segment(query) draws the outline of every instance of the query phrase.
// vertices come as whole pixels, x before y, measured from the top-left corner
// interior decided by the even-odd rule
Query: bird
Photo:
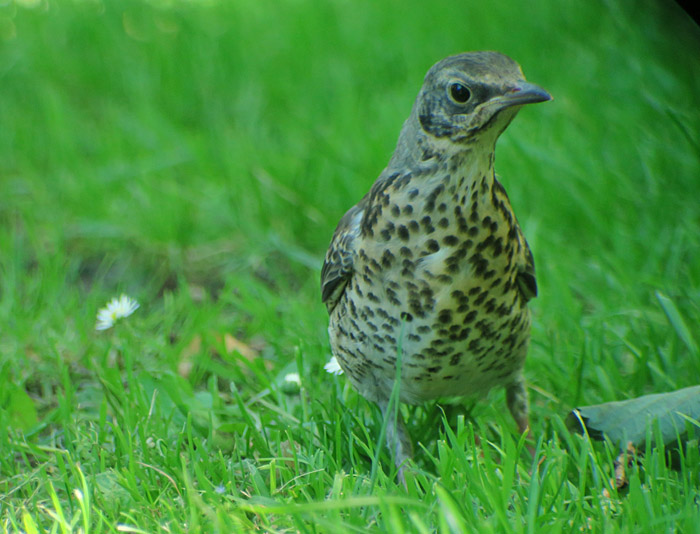
[[[403,124],[393,155],[367,194],[340,219],[327,251],[321,271],[321,298],[329,314],[328,332],[332,354],[356,391],[380,407],[386,422],[386,440],[401,480],[412,453],[412,443],[400,411],[389,406],[396,386],[400,402],[416,405],[446,397],[483,397],[492,387],[505,387],[507,405],[521,433],[529,433],[528,398],[523,371],[529,344],[531,319],[527,303],[537,295],[534,259],[507,195],[494,170],[496,141],[523,106],[553,99],[545,89],[526,81],[518,62],[495,50],[459,53],[440,60],[429,69],[407,120]]]

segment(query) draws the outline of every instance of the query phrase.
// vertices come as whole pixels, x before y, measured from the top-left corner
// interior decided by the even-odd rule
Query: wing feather
[[[329,315],[340,298],[354,272],[355,242],[360,233],[360,224],[364,211],[364,203],[360,202],[349,210],[341,219],[336,229],[325,257],[321,273],[321,294],[322,302],[326,304]]]

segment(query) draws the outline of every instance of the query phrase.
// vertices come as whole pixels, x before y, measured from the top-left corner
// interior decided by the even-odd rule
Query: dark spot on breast
[[[405,320],[407,322],[411,322],[413,321],[413,317],[410,313],[404,312],[402,312],[401,315],[401,319]]]
[[[442,217],[438,222],[437,225],[442,228],[447,228],[449,225],[449,221],[446,217]]]
[[[444,184],[438,184],[429,195],[429,197],[431,197],[435,198],[443,192],[444,192],[445,188]]]
[[[394,255],[388,250],[390,249],[385,249],[384,251],[381,259],[381,263],[384,268],[388,268],[392,266],[394,259]]]
[[[444,309],[439,312],[437,317],[439,322],[444,324],[448,324],[451,323],[452,319],[452,314],[451,310],[447,309]]]
[[[496,307],[496,302],[495,298],[491,298],[486,304],[485,309],[487,313],[491,314],[495,311]]]
[[[457,221],[458,231],[463,234],[468,232],[469,228],[468,224],[465,218],[461,216],[457,216]]]
[[[492,256],[495,258],[499,256],[502,253],[503,249],[502,242],[502,238],[500,237],[494,241],[493,245]]]
[[[476,249],[479,253],[480,252],[484,250],[493,242],[494,238],[495,237],[491,234],[490,234],[486,236],[484,240],[477,245]]]
[[[409,237],[409,232],[407,227],[403,225],[400,225],[397,230],[397,234],[400,239],[405,242],[408,241]]]
[[[442,242],[446,245],[451,246],[457,245],[459,241],[459,240],[456,236],[452,235],[448,235],[443,238]]]
[[[426,247],[429,252],[433,253],[439,251],[440,247],[437,241],[433,239],[431,239],[426,242]]]
[[[473,310],[471,311],[465,315],[463,323],[466,324],[473,322],[476,319],[477,315],[477,310]]]
[[[503,317],[507,316],[508,315],[512,312],[512,306],[508,307],[505,303],[500,305],[496,312],[498,316]]]
[[[449,264],[453,263],[457,264],[461,260],[465,258],[467,254],[466,250],[460,246],[460,247],[455,250],[445,261]]]
[[[408,303],[408,305],[412,312],[416,315],[420,317],[424,315],[423,307],[421,303],[418,299],[415,299],[409,298]],[[420,333],[420,328],[418,330]]]

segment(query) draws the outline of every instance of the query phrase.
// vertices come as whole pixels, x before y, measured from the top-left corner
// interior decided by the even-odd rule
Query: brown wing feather
[[[500,205],[501,209],[505,211],[507,216],[514,225],[513,230],[519,246],[516,260],[518,267],[516,282],[524,302],[526,303],[537,296],[538,291],[535,273],[534,259],[531,250],[515,216],[507,194],[504,188],[496,176],[494,174],[494,205]]]
[[[521,268],[517,276],[517,283],[522,296],[525,302],[527,302],[537,296],[538,291],[535,272],[534,258],[527,242],[522,235],[522,241],[524,245],[525,257],[525,264]]]
[[[321,273],[321,292],[322,302],[325,303],[329,314],[337,303],[354,271],[354,242],[360,231],[360,223],[364,210],[364,200],[347,211],[338,224],[325,257]]]

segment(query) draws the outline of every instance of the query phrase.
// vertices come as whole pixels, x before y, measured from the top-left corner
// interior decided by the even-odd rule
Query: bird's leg
[[[521,434],[526,433],[528,441],[532,436],[529,424],[528,409],[528,396],[524,379],[521,377],[516,381],[506,387],[506,397],[507,405],[516,423]],[[526,445],[532,456],[534,456],[534,450],[530,445]]]
[[[393,404],[388,400],[377,402],[386,421],[386,441],[398,471],[398,480],[405,485],[404,472],[407,460],[412,457],[412,444],[400,410],[393,410]],[[391,404],[392,409],[389,408]]]

